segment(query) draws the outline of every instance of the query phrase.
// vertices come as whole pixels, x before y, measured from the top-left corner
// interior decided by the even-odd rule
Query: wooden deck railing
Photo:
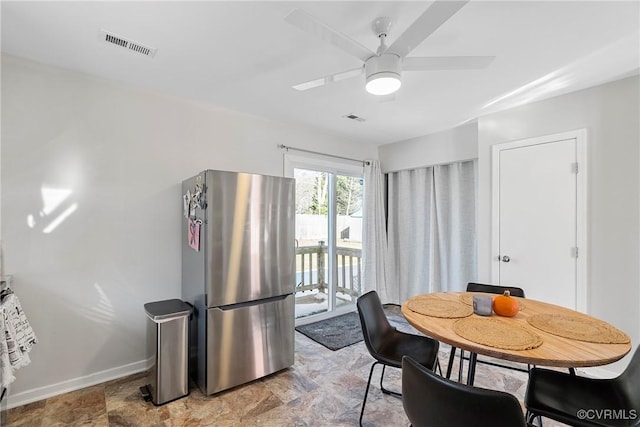
[[[296,286],[296,292],[318,289],[321,292],[327,293],[328,284],[326,279],[327,255],[327,246],[321,241],[318,245],[312,246],[296,247],[296,257],[297,273],[300,274],[299,282]],[[351,296],[357,298],[361,294],[362,260],[362,250],[357,248],[337,247],[336,249],[338,272],[337,291]]]

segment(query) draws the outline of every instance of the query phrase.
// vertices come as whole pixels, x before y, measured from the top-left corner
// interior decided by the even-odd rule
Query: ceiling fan
[[[284,18],[287,22],[328,42],[363,61],[363,65],[357,68],[294,85],[294,89],[302,91],[360,75],[364,72],[366,76],[365,90],[373,95],[388,95],[398,90],[401,85],[401,71],[410,71],[480,69],[488,66],[495,57],[491,56],[453,56],[407,57],[407,55],[466,4],[469,0],[460,1],[436,0],[390,46],[386,46],[386,38],[392,23],[390,18],[382,17],[375,19],[372,25],[374,32],[380,40],[380,45],[375,53],[348,36],[332,28],[315,17],[300,9],[295,9]]]

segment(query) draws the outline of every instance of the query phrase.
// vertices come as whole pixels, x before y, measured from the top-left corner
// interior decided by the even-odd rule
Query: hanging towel
[[[15,370],[30,363],[30,359],[28,353],[36,342],[38,341],[23,311],[18,298],[14,293],[7,296],[2,303],[5,327],[5,340],[11,368]]]
[[[9,354],[7,344],[5,337],[6,337],[5,307],[1,305],[0,310],[0,387],[5,388],[13,381],[15,380],[9,358]]]

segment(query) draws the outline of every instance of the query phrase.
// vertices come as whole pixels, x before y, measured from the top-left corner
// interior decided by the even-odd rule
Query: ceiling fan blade
[[[467,4],[469,0],[460,1],[438,0],[433,3],[427,9],[402,35],[388,48],[386,52],[396,54],[403,58],[406,56],[460,9]]]
[[[364,72],[364,67],[358,67],[358,68],[327,76],[302,83],[292,86],[294,90],[303,91],[322,86],[326,84],[343,80],[357,76]]]
[[[402,67],[403,71],[419,71],[442,70],[454,70],[477,69],[486,68],[496,58],[493,56],[436,56],[432,57],[412,57],[404,58]]]
[[[364,62],[369,58],[376,54],[369,49],[351,38],[345,34],[338,31],[330,27],[315,17],[300,9],[295,9],[283,19],[289,23],[329,43],[358,58]]]

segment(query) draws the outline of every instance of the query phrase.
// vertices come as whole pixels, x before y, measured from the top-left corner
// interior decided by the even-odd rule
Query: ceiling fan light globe
[[[400,74],[391,72],[383,72],[367,77],[365,88],[368,93],[381,96],[391,94],[397,91],[401,86]]]

